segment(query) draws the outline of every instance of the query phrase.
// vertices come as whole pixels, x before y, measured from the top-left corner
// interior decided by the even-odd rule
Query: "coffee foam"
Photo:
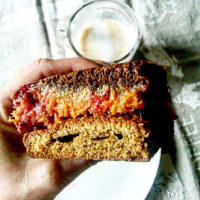
[[[96,60],[103,60],[108,62],[112,61],[117,60],[123,57],[132,49],[134,42],[134,35],[131,35],[132,31],[128,30],[128,28],[124,25],[118,21],[114,19],[100,19],[102,20],[97,20],[94,22],[84,27],[80,32],[80,51],[83,55],[85,57]]]

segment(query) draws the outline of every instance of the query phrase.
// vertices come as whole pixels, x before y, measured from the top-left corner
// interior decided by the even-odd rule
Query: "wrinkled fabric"
[[[200,195],[199,191],[200,175],[200,77],[200,0],[142,0],[121,0],[133,8],[137,16],[142,34],[142,42],[138,51],[134,59],[149,59],[167,67],[168,75],[168,83],[171,88],[173,109],[176,113],[178,118],[175,122],[175,130],[173,139],[168,148],[163,151],[159,170],[153,186],[146,200],[200,200]],[[50,57],[54,58],[71,57],[76,56],[69,46],[68,41],[64,32],[70,17],[82,4],[89,2],[86,0],[73,0],[69,1],[65,0],[22,0],[20,1],[8,0],[0,3],[0,85],[2,88],[16,73],[36,59],[42,57]]]

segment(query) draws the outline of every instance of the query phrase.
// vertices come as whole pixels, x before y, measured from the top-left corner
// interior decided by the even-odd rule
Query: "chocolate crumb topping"
[[[146,91],[149,86],[153,82],[156,76],[155,82],[163,83],[159,88],[163,88],[163,85],[166,85],[166,74],[165,70],[161,67],[149,61],[139,60],[141,61],[137,61],[120,64],[114,64],[110,66],[106,66],[94,68],[91,68],[86,70],[82,70],[77,72],[73,72],[63,75],[56,75],[42,80],[37,83],[33,84],[33,86],[44,88],[48,85],[48,87],[52,87],[58,89],[65,89],[76,90],[83,87],[88,87],[93,90],[94,90],[105,85],[108,85],[113,88],[120,87],[128,88],[135,87],[139,90]],[[161,82],[157,79],[162,79]],[[148,81],[151,80],[151,83]]]

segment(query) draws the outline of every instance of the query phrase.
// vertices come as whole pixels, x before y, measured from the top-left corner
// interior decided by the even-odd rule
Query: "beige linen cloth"
[[[139,49],[135,58],[146,58],[154,61],[160,64],[167,66],[169,84],[172,89],[173,106],[179,118],[175,121],[175,131],[173,140],[168,149],[164,149],[159,170],[154,184],[147,198],[149,200],[200,200],[199,188],[200,178],[200,66],[200,0],[142,0],[121,0],[133,8],[138,18],[142,33],[143,41]],[[69,57],[75,56],[74,52],[70,49],[65,35],[61,30],[66,27],[69,19],[76,9],[89,1],[85,0],[21,0],[19,1],[13,0],[0,1],[0,87],[3,87],[11,77],[34,60],[41,57],[50,57],[54,58]]]

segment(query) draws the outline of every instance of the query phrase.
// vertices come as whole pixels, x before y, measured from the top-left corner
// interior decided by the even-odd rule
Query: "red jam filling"
[[[144,101],[143,101],[140,93],[135,91],[127,91],[119,93],[112,88],[107,89],[105,93],[102,95],[97,94],[93,91],[89,91],[89,96],[85,97],[81,97],[81,93],[73,97],[67,94],[66,96],[61,98],[56,96],[56,92],[49,91],[43,94],[38,88],[31,88],[28,84],[20,89],[16,92],[13,98],[14,108],[15,109],[12,114],[13,118],[10,120],[15,123],[20,133],[30,132],[35,128],[40,129],[51,126],[55,123],[61,123],[65,120],[69,118],[75,118],[79,116],[90,114],[97,115],[107,114],[112,115],[130,113],[134,111],[134,109],[142,109],[144,106]]]

